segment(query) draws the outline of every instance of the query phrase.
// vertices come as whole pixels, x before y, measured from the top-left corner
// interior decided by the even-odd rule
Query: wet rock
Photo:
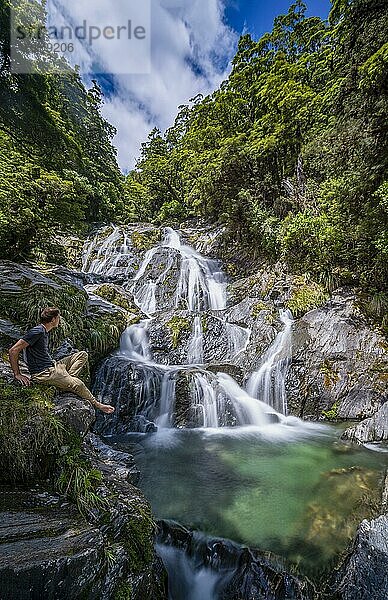
[[[79,349],[75,348],[73,345],[72,341],[70,339],[66,338],[59,347],[54,351],[52,355],[54,360],[59,361],[66,357],[67,357],[77,352],[79,352]]]
[[[173,412],[170,417],[171,425],[175,427],[188,428],[215,426],[219,425],[223,427],[236,425],[236,413],[230,400],[225,394],[220,387],[216,376],[212,373],[200,368],[196,369],[192,369],[179,371],[176,375],[175,394],[175,404]],[[211,420],[213,415],[207,414],[204,406],[207,402],[217,405],[217,412],[218,422],[214,424]],[[222,410],[218,409],[222,405]]]
[[[388,596],[388,515],[383,515],[371,521],[364,520],[359,527],[352,550],[335,576],[335,583],[332,587],[332,596],[338,600],[385,600]]]
[[[147,297],[151,286],[153,286],[155,295],[156,306],[158,311],[169,309],[174,307],[176,302],[176,292],[178,285],[181,266],[181,256],[178,250],[171,248],[161,247],[156,249],[151,261],[141,276],[135,280],[131,287],[134,294],[141,302],[141,306]]]
[[[97,528],[89,525],[66,508],[57,507],[49,508],[44,506],[34,507],[35,502],[20,491],[12,494],[14,508],[1,511],[0,544],[0,595],[3,600],[39,600],[43,598],[55,598],[59,600],[76,599],[83,595],[92,599],[107,598],[104,591],[104,579],[108,575],[109,567],[105,560],[103,536]],[[26,507],[15,511],[15,507],[23,500]]]
[[[352,290],[340,290],[322,307],[309,312],[296,322],[293,329],[293,359],[287,382],[288,402],[291,413],[304,418],[317,419],[322,418],[322,411],[328,411],[332,419],[364,419],[376,413],[387,399],[387,389],[386,374],[388,370],[388,360],[385,340],[380,334],[372,330],[357,308],[356,298]]]
[[[129,422],[129,430],[133,432],[144,433],[151,433],[155,432],[159,429],[154,422],[150,421],[142,415],[137,415]]]
[[[1,357],[0,360],[0,380],[2,380],[9,384],[15,384],[14,375],[9,363],[4,361]],[[22,372],[25,373],[24,369]]]
[[[192,563],[193,571],[199,576],[200,572],[205,569],[210,570],[216,577],[215,592],[219,598],[226,600],[282,600],[286,598],[292,600],[307,600],[313,597],[313,589],[308,583],[287,572],[286,564],[275,556],[242,546],[224,539],[206,537],[202,534],[191,531],[176,523],[169,521],[160,521],[158,539],[159,551],[163,557],[163,546],[183,552]],[[174,560],[169,567],[170,589],[173,589],[174,579],[179,583],[179,572],[174,569]]]
[[[98,296],[113,305],[125,310],[131,318],[128,319],[129,322],[138,322],[140,319],[140,311],[134,302],[133,295],[122,287],[111,283],[102,283],[104,284],[90,285],[85,286],[85,288],[90,295]]]
[[[142,414],[148,420],[152,422],[153,418],[152,407],[157,406],[160,398],[161,388],[164,372],[152,366],[146,366],[132,362],[125,355],[115,354],[104,361],[96,375],[93,391],[96,396],[101,398],[103,402],[112,404],[116,409],[112,415],[104,415],[98,414],[94,430],[103,435],[118,434],[132,431],[133,420],[138,414]],[[151,413],[147,415],[147,407],[151,408]]]
[[[99,275],[103,274],[107,281],[115,282],[116,284],[125,285],[137,274],[146,252],[161,240],[161,229],[147,224],[137,224],[136,226],[118,227],[108,226],[98,230],[84,245],[83,252],[82,268],[85,272]]]
[[[106,503],[103,507],[95,516],[96,520],[103,535],[109,539],[110,544],[122,549],[124,559],[121,563],[121,568],[112,582],[110,598],[114,597],[113,593],[125,589],[133,600],[142,600],[148,597],[158,600],[164,600],[167,596],[165,587],[166,583],[165,571],[159,558],[155,555],[154,544],[155,525],[152,515],[150,506],[140,490],[130,483],[136,475],[131,456],[125,453],[109,449],[94,436],[90,436],[85,442],[84,449],[93,467],[103,473],[103,480],[97,490],[97,494]]]
[[[98,461],[99,469],[107,480],[112,478],[118,480],[123,480],[135,485],[139,482],[140,473],[135,463],[133,456],[127,453],[116,450],[104,443],[96,434],[89,433],[84,441],[88,452],[92,451],[96,461]]]
[[[64,392],[59,392],[54,398],[54,407],[53,412],[55,416],[59,417],[66,427],[82,437],[88,432],[95,419],[95,410],[89,402],[75,395]]]
[[[185,311],[176,311],[158,315],[149,325],[148,329],[150,345],[153,359],[160,364],[177,365],[186,365],[197,361],[192,357],[193,351],[191,345],[196,326],[195,322],[196,316]],[[209,311],[199,316],[202,333],[201,341],[202,349],[202,356],[198,363],[218,363],[233,362],[237,355],[245,348],[249,335],[249,331],[241,326],[230,323]]]
[[[346,429],[342,436],[345,439],[361,443],[372,442],[377,442],[388,441],[388,402],[386,402],[373,416],[362,421],[358,424]]]
[[[240,385],[242,386],[245,375],[244,370],[240,366],[228,363],[220,363],[218,364],[210,364],[206,365],[206,370],[212,373],[216,374],[221,372],[226,374],[233,378]]]
[[[7,319],[0,319],[0,348],[8,350],[12,345],[22,337],[22,333],[19,328],[15,326],[12,322]]]
[[[212,258],[219,255],[219,247],[222,242],[222,237],[225,232],[225,226],[210,226],[205,223],[203,224],[196,222],[193,227],[187,227],[185,223],[181,229],[183,241],[194,248],[198,252],[203,255]]]
[[[58,282],[58,280],[66,284],[76,287],[82,291],[85,285],[93,283],[93,276],[82,272],[77,271],[73,271],[63,266],[55,266],[47,270],[47,274],[51,277],[54,277]]]

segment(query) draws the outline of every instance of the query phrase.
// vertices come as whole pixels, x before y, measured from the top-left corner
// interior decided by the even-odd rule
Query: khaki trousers
[[[77,376],[88,361],[88,353],[81,351],[56,362],[54,366],[40,373],[33,375],[31,379],[35,383],[51,385],[61,390],[71,392],[87,400],[93,404],[95,403],[95,399],[93,395],[86,386]]]

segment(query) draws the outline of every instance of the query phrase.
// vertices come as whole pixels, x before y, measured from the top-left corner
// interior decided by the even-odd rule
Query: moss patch
[[[126,582],[122,582],[118,587],[116,591],[114,596],[114,600],[132,600],[133,596],[132,584]]]
[[[161,240],[161,230],[157,229],[154,229],[145,231],[142,232],[136,231],[132,233],[131,238],[132,243],[134,247],[138,250],[142,251],[146,251],[152,248],[158,244]]]
[[[183,317],[175,316],[170,320],[166,323],[166,327],[171,331],[173,348],[176,349],[178,346],[181,338],[182,332],[186,331],[190,331],[190,323],[188,319]]]
[[[59,492],[67,496],[69,500],[76,504],[79,511],[85,517],[90,516],[94,510],[107,510],[107,505],[106,500],[97,494],[97,489],[102,480],[102,473],[98,470],[92,468],[89,460],[83,456],[81,448],[81,439],[77,436],[72,436],[69,440],[69,445],[58,461],[59,476],[56,481],[55,484]]]
[[[103,284],[94,289],[94,294],[99,296],[105,300],[130,312],[138,312],[138,310],[122,292],[116,286],[108,284]]]
[[[340,380],[340,376],[338,372],[330,361],[326,359],[321,365],[320,368],[321,373],[324,375],[324,385],[326,389],[332,389]]]
[[[0,480],[7,483],[25,483],[46,477],[55,462],[65,438],[65,433],[63,425],[59,419],[55,417],[52,411],[52,402],[55,392],[55,388],[38,386],[24,387],[17,385],[9,385],[0,379],[0,400],[1,404],[0,421],[0,445],[1,449],[0,460]]]
[[[305,278],[301,277],[296,279],[292,288],[290,297],[286,303],[286,307],[292,312],[295,317],[299,317],[308,312],[323,305],[328,300],[329,296],[321,285],[314,282],[308,282]]]
[[[335,402],[332,406],[330,410],[326,411],[322,411],[322,415],[328,420],[332,421],[336,421],[338,417],[338,413],[339,403]]]

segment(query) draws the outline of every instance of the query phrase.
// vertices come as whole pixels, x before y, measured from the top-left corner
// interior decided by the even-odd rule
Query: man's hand
[[[31,385],[31,381],[30,377],[22,375],[23,374],[18,374],[14,376],[17,381],[19,381],[22,385],[27,386],[27,387]]]

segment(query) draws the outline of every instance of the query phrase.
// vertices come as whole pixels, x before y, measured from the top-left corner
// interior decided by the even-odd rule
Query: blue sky
[[[291,2],[287,0],[228,0],[225,14],[227,21],[236,31],[240,32],[246,27],[253,37],[258,38],[264,33],[272,28],[273,21],[276,16],[287,12]],[[307,15],[321,16],[321,18],[326,19],[330,9],[331,4],[329,0],[310,0],[306,2],[308,9]]]
[[[291,1],[284,0],[149,0],[152,4],[150,19],[151,56],[149,72],[119,75],[121,69],[126,67],[125,52],[115,50],[113,45],[107,45],[99,51],[94,47],[94,57],[105,65],[105,75],[97,75],[92,72],[94,63],[82,49],[74,57],[74,64],[81,64],[81,72],[90,71],[98,80],[106,95],[103,110],[104,117],[115,126],[118,133],[114,140],[121,168],[125,172],[133,168],[140,152],[141,143],[145,141],[150,131],[155,127],[164,131],[173,124],[179,105],[184,104],[199,93],[206,95],[211,93],[228,77],[240,34],[248,30],[255,40],[271,28],[275,17],[288,11]],[[94,24],[105,25],[112,19],[112,11],[118,21],[126,23],[128,18],[128,8],[131,2],[141,9],[148,0],[113,0],[95,0],[94,9],[90,11],[90,0],[49,0],[49,4],[55,4],[56,8],[73,17],[79,16],[83,11]],[[327,18],[330,7],[330,0],[308,0],[308,14]],[[86,84],[92,78],[85,75]],[[105,2],[105,12],[101,9]]]

